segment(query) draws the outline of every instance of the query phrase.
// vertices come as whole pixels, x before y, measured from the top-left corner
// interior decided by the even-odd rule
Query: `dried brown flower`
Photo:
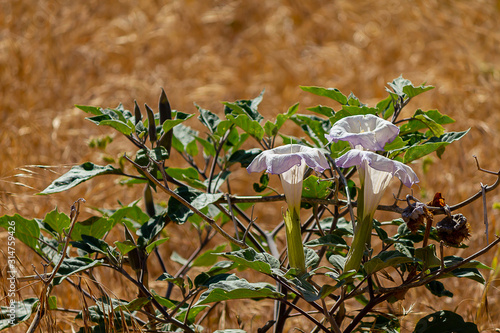
[[[414,203],[416,204],[410,205],[402,211],[402,217],[406,224],[413,234],[415,234],[421,226],[433,221],[433,216],[423,203],[418,202]]]
[[[445,244],[449,246],[460,246],[464,240],[469,239],[470,235],[470,226],[465,216],[461,214],[455,214],[450,216],[445,217],[444,219],[437,223],[436,227],[439,238],[444,241]]]

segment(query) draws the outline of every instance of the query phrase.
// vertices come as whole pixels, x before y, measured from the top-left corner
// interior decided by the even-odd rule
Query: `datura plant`
[[[464,259],[457,250],[482,233],[471,234],[467,217],[460,209],[481,198],[486,206],[486,195],[500,184],[500,173],[478,167],[479,172],[498,177],[492,185],[480,185],[481,190],[459,204],[445,203],[446,193],[429,193],[418,185],[422,165],[414,162],[432,153],[441,158],[449,144],[464,137],[468,131],[450,132],[444,128],[455,120],[437,110],[404,110],[410,101],[434,87],[414,84],[400,76],[388,84],[386,96],[372,107],[351,94],[347,96],[337,89],[308,86],[300,88],[334,104],[308,107],[300,114],[298,104],[268,120],[259,108],[263,93],[253,99],[224,102],[221,110],[215,113],[195,104],[194,114],[173,109],[163,89],[156,108],[134,102],[130,112],[121,104],[114,108],[78,105],[92,123],[122,134],[130,143],[118,159],[106,154],[109,137],[93,139],[90,146],[100,149],[108,165],[89,161],[75,166],[54,180],[40,194],[47,195],[64,191],[73,196],[72,188],[94,178],[117,179],[116,208],[104,208],[90,198],[76,198],[68,214],[58,208],[35,220],[16,214],[0,216],[0,226],[8,230],[8,271],[11,290],[0,310],[0,331],[25,324],[28,332],[49,331],[58,311],[75,316],[71,329],[78,332],[236,332],[301,331],[346,333],[356,331],[401,332],[400,317],[382,303],[403,302],[410,289],[426,290],[437,297],[456,297],[444,286],[448,279],[462,278],[485,284],[482,271],[491,268],[476,260],[499,243],[499,238],[489,237],[486,223],[486,238],[473,240],[484,246]],[[454,312],[437,309],[413,323],[415,333],[435,331],[477,332],[481,329]],[[22,275],[30,270],[16,269],[15,251],[10,248],[18,239],[45,264],[31,275]],[[72,292],[80,298],[81,309],[55,296]],[[238,315],[220,328],[216,309]],[[262,302],[257,314],[242,305],[242,299]],[[93,216],[83,219],[79,215],[82,204],[95,207]],[[280,175],[282,190],[271,188],[268,174]],[[119,195],[129,190],[141,195],[127,204]],[[235,182],[251,184],[240,193],[233,192]],[[399,190],[389,190],[389,185],[392,178],[399,179]],[[374,218],[393,215],[388,221],[380,222]],[[35,284],[35,296],[24,287]],[[414,194],[435,198],[429,203]],[[264,313],[264,309],[274,308],[274,312]],[[287,320],[300,315],[302,320]]]

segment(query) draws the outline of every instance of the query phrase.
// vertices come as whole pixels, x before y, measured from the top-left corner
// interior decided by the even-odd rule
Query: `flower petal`
[[[384,150],[385,144],[394,140],[399,135],[399,128],[390,122],[371,114],[365,115],[356,115],[343,118],[336,122],[330,130],[329,134],[325,136],[330,142],[332,141],[336,142],[340,140],[349,142],[352,148],[354,148],[360,145],[365,149],[371,151]]]
[[[265,170],[269,173],[274,174],[281,174],[291,169],[292,167],[301,165],[302,161],[304,161],[306,165],[319,172],[323,171],[330,167],[322,151],[316,148],[312,148],[296,144],[290,144],[267,150],[258,155],[247,168],[248,172],[260,172]]]
[[[364,151],[356,149],[352,149],[340,157],[336,159],[336,164],[340,167],[344,168],[354,166],[361,166],[365,163],[375,170],[383,171],[397,177],[408,187],[410,187],[414,184],[419,182],[418,178],[414,171],[408,166],[400,162],[389,159],[385,157],[369,151]]]

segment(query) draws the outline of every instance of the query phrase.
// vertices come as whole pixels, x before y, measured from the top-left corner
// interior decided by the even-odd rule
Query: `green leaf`
[[[343,105],[347,104],[347,97],[343,94],[341,93],[339,89],[335,88],[325,88],[313,86],[301,86],[300,88],[304,91],[320,96],[323,96],[334,100],[338,102]]]
[[[295,115],[292,119],[295,123],[301,127],[318,146],[326,145],[329,141],[324,137],[328,133],[331,126],[329,120],[326,120],[313,115]]]
[[[432,294],[439,297],[446,296],[451,298],[453,297],[453,293],[445,288],[443,284],[439,281],[434,280],[424,286],[432,293]]]
[[[311,107],[307,108],[307,110],[312,111],[321,115],[323,115],[330,118],[331,116],[332,118],[335,114],[335,111],[331,108],[326,106],[318,105],[319,106]]]
[[[226,248],[226,244],[222,244],[218,246],[217,246],[213,249],[205,251],[204,253],[199,255],[192,263],[192,266],[199,266],[203,267],[210,266],[214,265],[217,261],[217,255]]]
[[[195,105],[195,106],[198,110],[200,114],[197,118],[209,129],[211,133],[215,133],[217,129],[218,124],[221,122],[220,118],[215,114],[208,110],[202,108],[196,104]]]
[[[72,257],[68,258],[65,258],[60,267],[54,280],[54,285],[57,285],[72,275],[79,273],[94,267],[101,266],[103,262],[100,260],[96,260],[86,257]],[[59,255],[57,260],[61,260]]]
[[[81,249],[89,254],[96,253],[100,253],[106,255],[108,254],[109,246],[104,240],[98,239],[94,237],[82,234],[84,235],[81,235],[82,239],[81,241],[74,241],[70,242],[73,247]]]
[[[376,108],[377,109],[377,113],[382,115],[383,119],[387,120],[387,119],[393,115],[395,111],[394,106],[394,99],[392,96],[388,96],[388,97],[381,101],[377,103]]]
[[[110,165],[104,166],[96,165],[90,162],[86,162],[78,166],[73,167],[66,173],[52,182],[49,186],[40,193],[38,194],[50,194],[65,191],[74,187],[79,184],[99,175],[107,175],[112,174],[119,175],[123,175],[123,172],[119,169],[117,169]]]
[[[411,98],[416,96],[426,91],[430,90],[434,88],[433,86],[428,86],[420,85],[419,87],[415,87],[410,80],[405,79],[401,76],[396,79],[394,79],[392,83],[388,83],[389,87],[393,89],[393,92],[386,88],[386,90],[392,94],[394,93],[398,96],[402,98]]]
[[[346,259],[343,255],[333,254],[328,257],[328,261],[336,268],[341,271],[343,271],[345,266]]]
[[[76,223],[73,229],[71,236],[72,240],[78,241],[82,240],[82,235],[86,235],[101,239],[107,232],[111,230],[114,225],[114,221],[103,217],[93,216],[85,220]]]
[[[476,325],[470,322],[465,322],[463,318],[459,315],[451,311],[441,310],[429,315],[424,317],[418,321],[415,328],[414,333],[441,333],[445,332],[462,333],[479,333],[478,329]]]
[[[380,253],[374,257],[364,264],[365,269],[367,274],[371,274],[380,270],[384,269],[388,267],[394,267],[403,263],[413,262],[415,260],[409,257],[398,251],[385,251]]]
[[[29,319],[36,308],[39,302],[38,298],[27,298],[21,301],[15,301],[11,297],[9,301],[9,306],[0,306],[0,331],[17,325]]]
[[[138,231],[136,232],[138,236],[142,236],[146,241],[149,246],[151,243],[160,233],[166,225],[169,220],[162,214],[153,217],[149,219],[146,223],[142,225]]]
[[[229,114],[230,115],[226,115],[227,119],[243,130],[250,135],[260,141],[263,137],[265,132],[262,126],[256,120],[252,120],[247,114],[241,114],[235,117]]]
[[[126,255],[129,252],[133,250],[138,248],[138,246],[131,241],[129,240],[125,240],[127,241],[121,242],[117,241],[114,243],[122,255]]]
[[[253,248],[248,248],[237,251],[231,252],[221,253],[217,254],[233,261],[238,264],[244,267],[250,268],[257,271],[265,274],[269,274],[276,273],[280,268],[280,263],[278,259],[267,253],[260,253],[256,252]]]
[[[166,119],[162,125],[163,132],[165,133],[169,131],[176,126],[181,123],[189,119],[193,116],[193,114],[189,114],[186,118],[180,119]]]
[[[186,323],[189,324],[193,324],[195,320],[197,315],[208,306],[204,305],[197,305],[191,306],[186,303],[182,304],[178,301],[173,300],[160,296],[153,292],[153,296],[158,303],[163,306],[171,310],[176,309],[177,311],[175,317],[178,321],[184,322],[188,312],[188,315]],[[172,328],[172,332],[174,329]],[[170,332],[171,330],[167,330]]]
[[[318,264],[320,259],[317,253],[313,250],[309,248],[304,248],[305,262],[306,267],[314,267]]]
[[[173,132],[172,145],[178,152],[184,153],[185,152],[192,156],[196,156],[198,153],[198,148],[196,144],[196,137],[198,137],[199,133],[188,126],[181,124],[179,124],[172,129]]]
[[[99,107],[91,106],[75,105],[77,108],[87,113],[89,113],[95,115],[101,115],[102,113],[101,108]]]
[[[160,238],[150,243],[146,248],[147,255],[148,254],[150,254],[154,249],[168,240],[168,238]]]
[[[308,198],[317,198],[322,199],[326,198],[329,194],[333,183],[332,181],[327,181],[321,180],[318,176],[311,175],[303,181],[303,189],[302,196]]]
[[[469,130],[461,132],[450,132],[446,133],[439,137],[432,138],[425,143],[424,144],[412,147],[407,150],[404,156],[403,161],[405,164],[424,156],[429,154],[441,148],[446,146],[452,142],[460,139],[467,134]],[[440,154],[437,155],[440,156]]]
[[[201,294],[197,303],[197,305],[205,304],[227,300],[238,299],[255,299],[274,298],[274,299],[283,297],[284,295],[276,291],[275,287],[267,283],[262,282],[258,283],[249,283],[247,280],[238,278],[234,275],[228,275],[225,280],[210,284],[209,289]]]
[[[206,193],[186,186],[181,186],[174,190],[176,193],[187,201],[191,203],[192,206],[199,210],[201,210],[210,204],[212,204],[223,196],[223,193],[211,194]],[[168,202],[167,214],[171,220],[179,224],[184,224],[187,220],[193,213],[192,211],[176,199],[171,197]]]
[[[204,150],[204,153],[209,156],[215,156],[216,152],[216,151],[213,144],[207,140],[203,139],[199,137],[196,137],[196,139],[202,146]]]
[[[258,123],[264,118],[258,111],[258,106],[262,101],[265,90],[262,90],[261,94],[257,97],[251,100],[239,100],[235,102],[223,102],[222,104],[226,106],[224,111],[226,115],[231,114],[241,115],[242,114],[247,115],[250,119]]]
[[[229,158],[228,162],[231,163],[235,163],[239,162],[240,163],[242,168],[246,168],[252,162],[254,158],[262,152],[262,150],[257,148],[252,148],[254,149],[244,150],[238,150],[233,153]]]
[[[11,216],[5,215],[0,217],[0,226],[6,230],[8,234],[13,236],[28,246],[32,249],[39,253],[40,251],[40,245],[39,241],[40,233],[40,229],[39,225],[35,219],[30,220],[26,219],[18,214],[13,215],[15,216]]]
[[[364,106],[352,106],[344,105],[341,110],[337,111],[334,116],[330,118],[330,122],[332,125],[334,124],[339,120],[343,118],[355,115],[362,115],[371,114],[376,115],[378,110],[376,108],[372,108]]]
[[[343,238],[337,235],[333,234],[328,234],[319,238],[305,243],[304,245],[310,247],[324,246],[336,248],[344,248],[342,249],[348,248],[347,244]]]
[[[441,265],[441,261],[436,255],[436,248],[434,244],[431,244],[423,248],[421,248],[415,249],[415,258],[416,258],[423,262],[425,269],[429,268],[436,267]]]

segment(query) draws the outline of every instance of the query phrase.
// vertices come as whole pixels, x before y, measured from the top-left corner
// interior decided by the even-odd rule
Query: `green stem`
[[[295,210],[289,211],[291,210],[287,210],[285,217],[286,234],[287,248],[290,267],[296,269],[298,274],[302,274],[306,272],[305,260],[303,244],[302,244],[300,216]]]

